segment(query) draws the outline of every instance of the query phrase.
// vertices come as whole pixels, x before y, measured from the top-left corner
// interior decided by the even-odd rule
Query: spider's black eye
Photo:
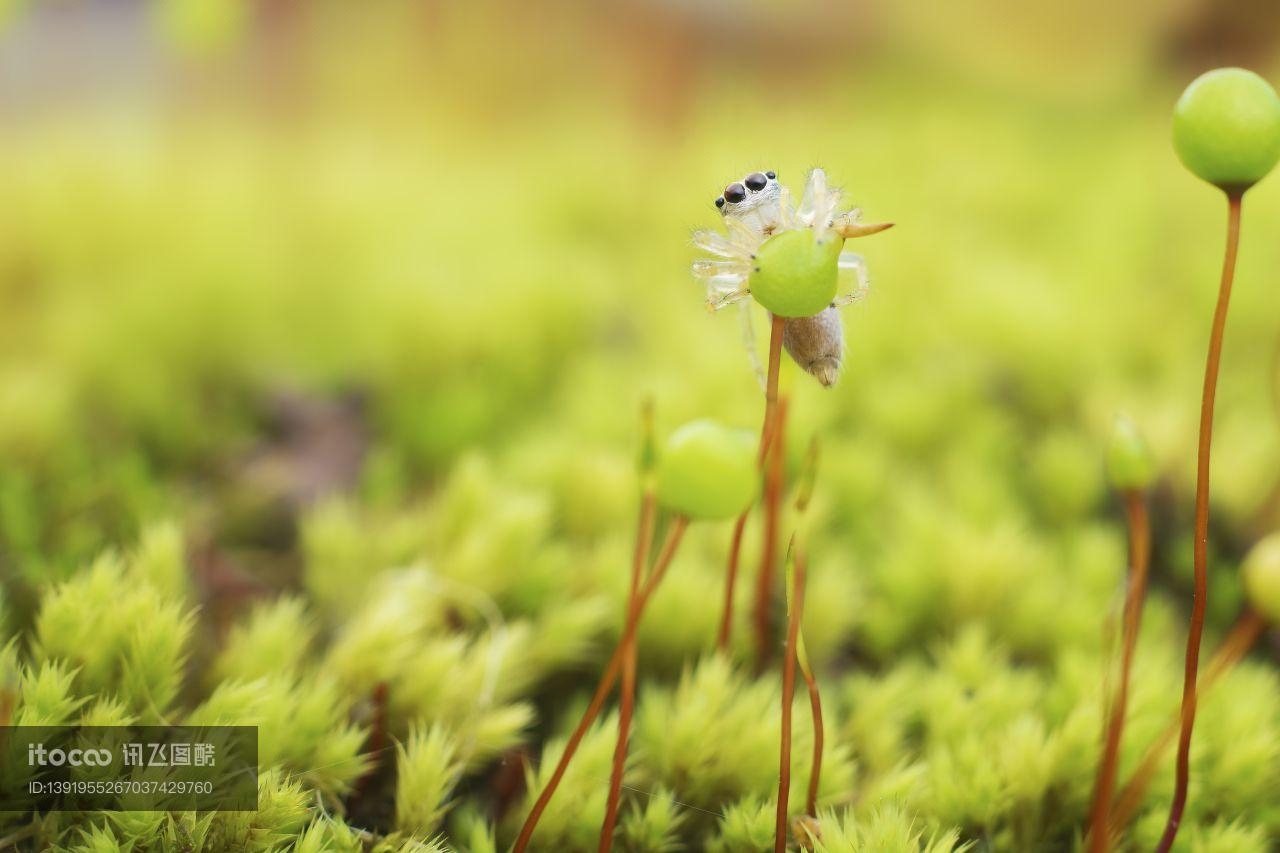
[[[723,197],[727,202],[736,203],[743,201],[746,197],[746,191],[741,183],[736,182],[727,186],[724,192]]]
[[[723,208],[725,201],[724,196],[718,197],[715,201],[715,206],[718,208]]]
[[[776,179],[776,172],[772,171],[765,172],[766,177],[771,180]]]
[[[749,175],[744,179],[744,183],[749,190],[757,192],[765,188],[768,180],[764,174],[757,172]]]

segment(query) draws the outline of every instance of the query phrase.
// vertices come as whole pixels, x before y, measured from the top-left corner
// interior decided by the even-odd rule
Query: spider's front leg
[[[708,294],[705,304],[708,312],[714,313],[728,306],[750,297],[750,290],[743,285],[736,288],[717,289]]]
[[[740,310],[741,337],[742,343],[748,355],[749,360],[762,389],[767,391],[767,376],[756,346],[753,318],[751,312],[751,303],[747,301],[739,302]]]
[[[851,272],[855,275],[856,286],[851,292],[836,297],[832,303],[832,307],[842,307],[865,297],[870,286],[866,263],[862,256],[852,252],[842,252],[839,257],[838,268],[843,272]]]

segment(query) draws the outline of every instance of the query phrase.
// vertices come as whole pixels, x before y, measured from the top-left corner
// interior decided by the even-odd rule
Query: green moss
[[[677,802],[670,790],[660,787],[651,791],[645,791],[642,797],[634,799],[631,808],[620,818],[619,839],[623,849],[637,853],[672,853],[682,848],[681,831],[688,820],[684,804]]]
[[[275,674],[295,674],[301,671],[316,635],[316,626],[306,611],[306,604],[298,598],[284,597],[273,602],[260,604],[253,609],[245,622],[235,626],[227,638],[213,669],[215,682],[231,679],[250,680]]]
[[[879,850],[885,853],[950,853],[969,849],[973,845],[959,843],[959,832],[953,829],[940,832],[925,829],[919,820],[905,812],[900,806],[891,804],[876,809],[864,820],[857,820],[850,814],[823,813],[820,818],[821,837],[815,848],[820,853],[872,853]]]
[[[726,806],[718,830],[708,846],[709,853],[764,853],[772,849],[775,836],[775,804],[762,799],[749,799]]]
[[[447,810],[453,790],[462,772],[457,749],[446,732],[440,727],[414,729],[404,743],[397,744],[396,755],[397,775],[396,798],[396,824],[399,829],[420,837],[430,838],[439,826]]]
[[[867,245],[874,299],[846,313],[848,376],[836,394],[799,382],[789,389],[794,434],[821,433],[826,453],[812,511],[810,589],[803,630],[829,705],[823,822],[831,849],[888,848],[1072,849],[1080,840],[1103,714],[1107,632],[1125,576],[1125,531],[1104,486],[1106,424],[1119,403],[1134,406],[1161,469],[1156,568],[1137,657],[1121,778],[1171,720],[1185,634],[1187,527],[1195,417],[1184,405],[1204,369],[1195,350],[1215,258],[1194,249],[1220,222],[1153,152],[1169,128],[1163,75],[1109,80],[1107,107],[991,85],[983,74],[923,75],[873,63],[857,81],[826,74],[762,108],[758,90],[711,74],[694,87],[679,146],[661,151],[610,96],[582,104],[556,100],[497,139],[444,88],[410,91],[424,69],[364,90],[402,52],[438,72],[442,55],[406,49],[415,27],[371,17],[370,30],[325,24],[300,30],[314,85],[297,103],[321,107],[326,121],[265,141],[258,123],[213,108],[194,123],[143,123],[134,113],[16,122],[0,140],[0,342],[1,711],[17,723],[233,720],[261,725],[264,811],[256,815],[0,815],[1,835],[27,830],[33,849],[502,851],[530,802],[506,783],[523,768],[541,785],[620,628],[635,517],[636,401],[652,393],[663,419],[759,424],[760,392],[744,362],[737,323],[708,321],[681,276],[688,259],[678,231],[716,215],[695,192],[728,147],[775,152],[782,175],[800,175],[817,139],[859,201],[902,222],[901,238]],[[748,676],[750,602],[761,537],[754,517],[746,533],[733,648],[713,658],[729,524],[696,525],[649,610],[641,634],[639,699],[617,846],[641,850],[772,850],[779,708],[775,674]],[[1240,286],[1215,447],[1215,573],[1205,655],[1240,612],[1236,575],[1254,535],[1280,523],[1266,508],[1278,453],[1266,387],[1275,331],[1273,290]],[[1260,654],[1224,679],[1200,707],[1185,844],[1191,850],[1260,850],[1279,833],[1275,667]],[[537,835],[553,850],[595,850],[616,718],[606,715],[589,737]],[[355,411],[351,455],[363,469],[309,492],[315,459],[284,438],[273,402],[281,384],[311,403]],[[1280,216],[1272,196],[1257,192],[1246,225],[1242,278],[1270,268]],[[371,735],[379,723],[422,772],[411,791],[384,760],[363,806],[352,792],[373,763]],[[1162,830],[1173,776],[1166,760],[1123,844],[1149,850]],[[455,750],[446,767],[410,747],[421,732],[439,732]],[[807,773],[809,725],[803,698],[796,706],[795,780]],[[814,305],[826,296],[827,251],[810,254]],[[560,91],[606,93],[573,62]],[[645,176],[643,203],[620,203],[620,175]],[[475,37],[471,14],[438,22],[446,36]],[[333,30],[345,36],[338,60],[308,40]],[[378,158],[358,157],[368,127],[379,127]],[[368,114],[392,103],[404,108],[381,125]],[[796,268],[758,283],[785,289]]]
[[[259,762],[264,767],[281,766],[296,775],[297,779],[325,795],[336,797],[346,793],[367,768],[367,757],[360,754],[367,734],[361,727],[349,721],[352,700],[330,677],[322,675],[295,676],[276,674],[251,681],[226,681],[219,684],[205,701],[192,711],[187,721],[194,725],[256,725],[259,729]]]
[[[533,837],[537,849],[558,850],[590,850],[597,846],[605,809],[606,785],[600,782],[609,778],[615,736],[616,718],[605,716],[588,731],[567,771],[554,799],[544,814]],[[564,740],[556,738],[547,742],[536,769],[531,768],[526,771],[526,790],[532,798],[545,786],[565,746]],[[508,815],[506,830],[509,839],[513,839],[524,814],[525,809],[517,809]]]
[[[777,678],[749,679],[721,657],[708,657],[687,670],[673,690],[650,693],[638,711],[635,723],[636,749],[645,756],[641,776],[649,786],[662,785],[680,792],[681,801],[705,810],[715,810],[744,797],[767,797],[776,787],[781,710]],[[824,747],[821,799],[851,787],[855,766],[845,746],[828,741]],[[813,742],[806,699],[797,697],[793,735],[793,772],[795,779],[808,779]],[[792,788],[793,807],[800,808],[805,794],[802,785]],[[718,721],[712,730],[705,724],[708,720]],[[837,724],[829,718],[828,727]]]
[[[37,659],[64,662],[75,668],[76,687],[85,693],[114,692],[144,719],[158,721],[177,697],[194,618],[183,602],[165,596],[132,568],[126,570],[119,560],[109,555],[98,560],[88,571],[52,589],[43,601],[35,630]]]

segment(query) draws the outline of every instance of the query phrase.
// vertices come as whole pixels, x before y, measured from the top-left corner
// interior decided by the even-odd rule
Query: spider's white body
[[[715,258],[695,261],[693,274],[707,285],[707,307],[713,311],[742,300],[751,294],[748,286],[754,254],[770,236],[783,230],[812,229],[818,239],[833,230],[845,237],[874,232],[858,223],[860,212],[857,208],[836,214],[841,198],[839,190],[827,187],[824,170],[814,169],[809,175],[799,205],[793,205],[789,189],[779,183],[772,173],[753,173],[739,182],[731,183],[717,202],[728,233],[701,231],[694,233],[694,243]],[[837,298],[832,305],[841,306],[864,296],[868,286],[864,260],[853,252],[841,252],[838,268],[853,274],[856,284],[851,292]],[[761,187],[751,190],[753,177]]]
[[[720,208],[721,215],[727,220],[732,219],[765,236],[769,236],[781,228],[785,188],[775,178],[766,178],[765,188],[757,191],[749,191],[742,202],[725,202]]]
[[[833,230],[845,238],[875,232],[889,226],[861,226],[858,221],[860,213],[856,208],[837,214],[841,198],[839,190],[827,187],[825,172],[815,168],[808,177],[799,205],[792,205],[790,190],[778,182],[775,173],[751,173],[740,181],[729,184],[717,202],[728,234],[705,230],[694,234],[694,243],[715,257],[694,262],[694,275],[707,286],[707,306],[712,312],[736,302],[742,306],[743,334],[756,371],[763,381],[763,372],[756,353],[749,306],[749,281],[756,252],[769,237],[783,230],[812,229],[818,239]],[[843,355],[843,337],[837,309],[865,296],[870,286],[863,257],[845,250],[838,258],[839,271],[853,275],[853,288],[835,298],[829,307],[813,317],[788,319],[784,343],[790,355],[825,386],[835,383]]]

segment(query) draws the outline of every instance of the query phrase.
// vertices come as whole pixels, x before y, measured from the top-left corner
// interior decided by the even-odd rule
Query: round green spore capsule
[[[1253,72],[1238,68],[1221,68],[1202,74],[1187,87],[1175,106],[1173,128],[1174,147],[1183,164],[1198,177],[1227,191],[1242,192],[1267,175],[1280,158],[1280,99],[1270,84]]]
[[[1280,624],[1280,533],[1273,533],[1261,541],[1250,550],[1242,567],[1243,582],[1248,599],[1253,608],[1272,624]]]
[[[830,305],[836,294],[838,275],[838,260],[844,239],[831,232],[818,242],[812,230],[806,228],[781,232],[768,238],[756,253],[748,284],[753,298],[774,315],[785,317],[809,317],[817,314]]]
[[[1143,490],[1149,487],[1155,476],[1155,465],[1147,445],[1136,425],[1130,418],[1121,415],[1116,418],[1107,452],[1107,469],[1109,478],[1114,488],[1122,491]]]
[[[660,458],[658,466],[658,499],[666,508],[694,519],[725,519],[737,516],[749,506],[756,496],[759,484],[756,462],[755,436],[746,430],[728,428],[710,420],[698,420],[684,425],[671,435]]]

